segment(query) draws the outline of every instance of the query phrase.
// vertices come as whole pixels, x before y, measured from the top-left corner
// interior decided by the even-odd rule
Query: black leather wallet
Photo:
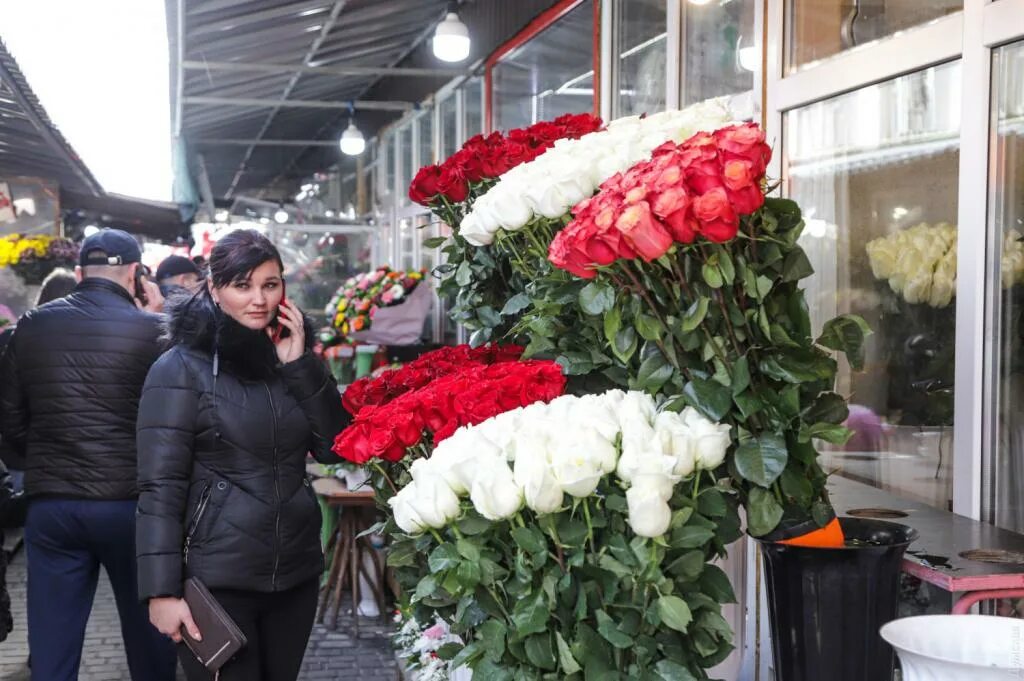
[[[208,670],[216,672],[247,644],[246,638],[236,624],[215,599],[203,583],[193,576],[184,583],[184,599],[189,607],[194,621],[203,637],[200,642],[191,637],[183,625],[181,629],[182,640],[196,657]]]

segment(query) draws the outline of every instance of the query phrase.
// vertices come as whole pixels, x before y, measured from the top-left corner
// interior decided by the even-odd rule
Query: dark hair
[[[222,288],[235,282],[247,280],[254,269],[271,260],[276,262],[283,272],[284,268],[280,253],[269,239],[255,230],[241,229],[229,233],[219,239],[211,252],[209,260],[209,275],[214,288]]]
[[[37,307],[57,299],[70,295],[77,285],[77,281],[73,273],[68,270],[61,268],[56,268],[44,279],[36,301]]]

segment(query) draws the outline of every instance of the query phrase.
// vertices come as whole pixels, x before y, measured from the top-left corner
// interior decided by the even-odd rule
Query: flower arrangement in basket
[[[354,332],[365,331],[370,328],[379,309],[402,304],[412,292],[416,289],[426,276],[426,270],[395,271],[386,265],[373,271],[352,277],[345,281],[327,305],[325,313],[332,326],[338,333],[342,340]]]
[[[402,659],[407,670],[412,672],[414,681],[450,681],[470,677],[465,669],[455,669],[450,661],[442,658],[448,651],[461,649],[463,645],[461,638],[452,634],[445,621],[436,618],[433,622],[422,623],[410,614],[398,610],[394,619],[399,628],[391,639],[398,657]]]
[[[77,264],[79,247],[69,239],[44,235],[29,236],[20,234],[13,234],[0,238],[0,267],[9,267],[23,279],[27,284],[34,285],[40,284],[51,271],[58,267],[72,267]]]

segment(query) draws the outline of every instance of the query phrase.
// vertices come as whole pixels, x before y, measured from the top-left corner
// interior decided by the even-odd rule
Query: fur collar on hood
[[[240,324],[220,310],[204,290],[196,294],[181,294],[173,295],[165,301],[164,340],[168,348],[179,344],[214,355],[215,349],[223,369],[247,379],[267,379],[273,374],[279,362],[275,349],[264,331],[254,331]],[[317,339],[310,318],[304,315],[305,339],[306,351],[310,350]]]

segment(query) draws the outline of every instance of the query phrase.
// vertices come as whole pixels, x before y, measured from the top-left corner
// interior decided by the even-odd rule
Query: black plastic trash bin
[[[839,519],[848,545],[842,548],[810,548],[760,541],[764,561],[776,681],[889,681],[893,677],[894,651],[879,635],[880,626],[896,618],[899,590],[899,578],[904,551],[917,537],[917,531],[904,525],[876,520],[843,517]]]

